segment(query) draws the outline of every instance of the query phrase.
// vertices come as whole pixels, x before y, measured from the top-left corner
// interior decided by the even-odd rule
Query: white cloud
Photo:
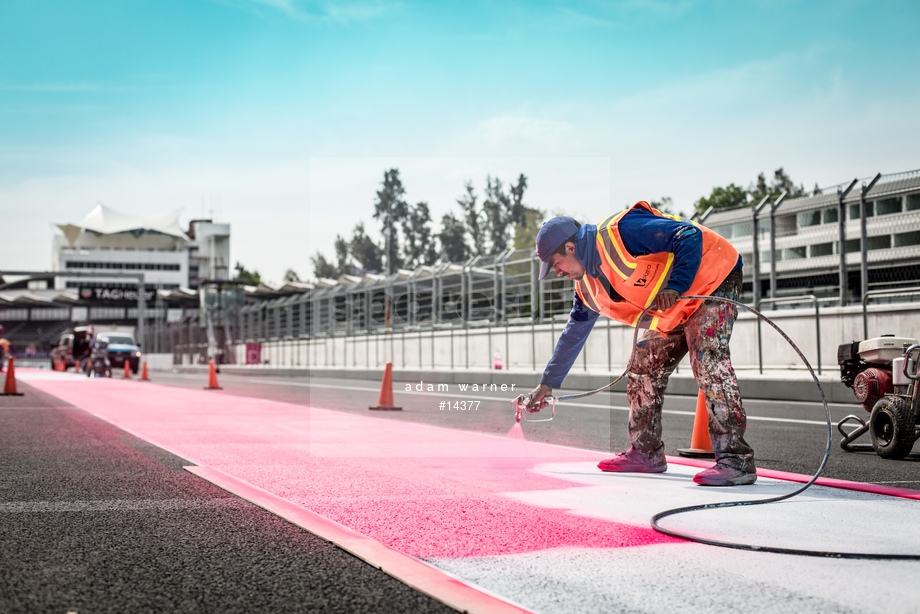
[[[0,188],[0,199],[8,228],[15,228],[0,245],[0,259],[6,267],[25,269],[47,268],[50,264],[53,224],[80,221],[99,201],[127,214],[148,216],[182,207],[181,223],[186,224],[192,219],[212,216],[231,225],[231,258],[259,271],[271,279],[280,281],[286,267],[305,272],[309,247],[310,208],[308,202],[308,161],[296,160],[272,166],[224,166],[180,164],[167,168],[143,170],[124,169],[36,178]]]
[[[664,82],[646,90],[596,99],[573,100],[567,107],[558,103],[552,111],[533,110],[529,116],[501,115],[481,122],[469,131],[473,138],[509,157],[523,152],[606,155],[611,158],[612,197],[616,207],[647,199],[670,196],[679,210],[690,211],[693,202],[716,186],[733,182],[746,186],[761,172],[770,173],[782,165],[795,181],[807,186],[835,184],[849,177],[872,175],[877,171],[893,173],[920,167],[920,156],[911,145],[920,139],[920,124],[912,120],[916,106],[916,87],[912,85],[900,91],[868,91],[861,80],[826,59],[835,52],[828,48],[812,48],[798,54],[790,53]],[[532,116],[551,118],[538,121],[525,119]]]
[[[558,155],[562,153],[578,151],[581,139],[576,129],[568,120],[537,118],[522,114],[505,114],[481,120],[466,133],[460,133],[458,143],[461,149],[487,155],[518,155],[524,152],[530,152],[535,155]]]
[[[372,20],[403,6],[402,2],[397,2],[386,0],[345,0],[341,1],[331,0],[243,0],[246,2],[271,8],[279,11],[293,18],[306,21],[327,20],[343,23],[347,22]]]

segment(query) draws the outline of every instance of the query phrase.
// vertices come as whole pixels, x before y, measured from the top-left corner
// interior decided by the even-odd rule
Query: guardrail
[[[820,316],[818,298],[813,295],[801,295],[796,297],[770,298],[765,298],[758,301],[754,308],[760,311],[760,306],[764,303],[769,303],[778,304],[785,303],[789,304],[809,301],[813,304],[815,311],[816,334],[817,354],[817,370],[819,375],[822,374],[821,361],[821,347]],[[763,375],[763,362],[761,332],[761,320],[757,318],[758,354],[759,372]]]
[[[905,288],[898,290],[883,290],[869,291],[864,294],[862,298],[862,309],[863,327],[864,331],[863,335],[863,339],[868,339],[867,310],[868,303],[871,298],[880,297],[915,296],[920,295],[920,287],[914,287],[910,288]]]
[[[51,369],[51,364],[50,357],[45,357],[27,356],[13,356],[16,367],[23,367],[45,369]],[[3,364],[7,365],[8,354],[3,357]]]

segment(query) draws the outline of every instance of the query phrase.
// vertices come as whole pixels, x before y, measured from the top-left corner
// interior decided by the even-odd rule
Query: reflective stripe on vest
[[[619,243],[612,230],[614,226],[629,210],[622,212],[603,221],[598,227],[598,238],[603,242],[603,249],[599,250],[605,262],[623,279],[627,279],[633,272],[636,265],[635,260],[629,257],[628,253]]]
[[[623,300],[614,301],[600,280],[587,276],[575,287],[587,307],[608,317],[632,326],[667,331],[684,322],[701,304],[702,300],[683,300],[663,313],[654,309],[640,319],[642,312],[651,305],[660,290],[667,287],[673,268],[674,254],[663,253],[634,257],[626,249],[618,230],[618,223],[627,210],[606,219],[598,225],[596,248],[601,256],[601,271],[609,284]],[[700,266],[686,295],[709,295],[734,268],[738,258],[737,251],[723,238],[709,229],[694,223],[703,235],[703,252]],[[661,213],[642,201],[632,208],[641,208],[659,216],[679,220],[676,216]]]
[[[590,289],[588,288],[584,279],[583,279],[577,283],[578,288],[580,291],[579,293],[583,301],[589,309],[598,313],[601,313],[601,309],[596,302]]]

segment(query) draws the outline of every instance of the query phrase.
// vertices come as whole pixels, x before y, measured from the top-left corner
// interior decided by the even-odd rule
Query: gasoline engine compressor
[[[910,453],[914,443],[920,434],[920,398],[918,394],[918,363],[920,359],[920,346],[916,339],[885,335],[875,338],[842,344],[837,348],[841,382],[853,390],[857,400],[869,414],[868,422],[859,416],[850,415],[839,421],[837,428],[843,438],[839,444],[845,451],[874,450],[885,459],[903,459]],[[872,444],[856,444],[852,442],[868,431]],[[858,422],[858,427],[847,430],[847,426],[852,427]]]

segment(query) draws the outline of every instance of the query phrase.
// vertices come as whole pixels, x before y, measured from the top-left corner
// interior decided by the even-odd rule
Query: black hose
[[[656,532],[697,543],[740,550],[830,558],[855,559],[920,560],[920,555],[912,554],[860,553],[812,550],[753,545],[711,539],[697,536],[666,528],[660,526],[659,521],[669,516],[695,511],[767,504],[789,499],[802,493],[814,484],[825,467],[830,455],[832,435],[832,423],[824,391],[809,362],[791,339],[773,322],[757,310],[737,301],[717,296],[683,296],[678,300],[712,300],[728,303],[746,309],[771,326],[782,336],[798,355],[808,370],[819,391],[824,409],[827,423],[827,432],[825,450],[819,468],[805,485],[785,495],[763,499],[714,503],[674,508],[657,513],[652,517],[651,526]],[[623,379],[630,371],[638,342],[639,326],[634,332],[633,349],[628,366],[622,375],[613,382],[604,387],[587,393],[557,397],[557,401],[570,400],[592,395],[610,388]],[[640,316],[639,320],[655,307],[649,305]]]

